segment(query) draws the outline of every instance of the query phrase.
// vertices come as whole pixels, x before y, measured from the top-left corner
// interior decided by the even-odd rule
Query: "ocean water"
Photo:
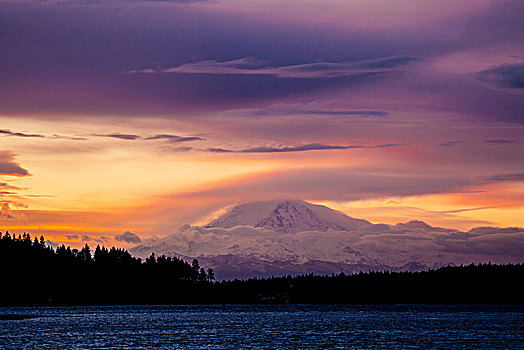
[[[191,305],[187,306],[138,306],[92,307],[6,308],[0,308],[0,315],[32,315],[41,317],[19,320],[0,320],[0,349],[6,349],[473,349],[524,349],[524,306],[451,305],[439,306],[395,305],[391,306],[251,305],[203,306]]]

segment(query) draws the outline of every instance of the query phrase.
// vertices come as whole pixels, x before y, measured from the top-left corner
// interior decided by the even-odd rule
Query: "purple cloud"
[[[92,136],[102,137],[106,137],[119,139],[126,140],[136,140],[141,138],[139,135],[131,134],[111,133],[113,134],[93,134]]]
[[[192,136],[187,137],[175,135],[167,134],[160,134],[154,136],[143,138],[146,140],[153,140],[162,139],[167,140],[170,142],[175,143],[193,141],[197,141],[204,140],[204,139],[200,137]]]
[[[27,138],[38,138],[59,139],[80,140],[87,140],[86,138],[80,137],[76,137],[66,136],[54,134],[50,136],[48,136],[40,134],[31,134],[19,132],[14,132],[8,129],[0,129],[0,134],[2,134],[6,136],[11,136]]]
[[[519,2],[509,2],[460,12],[444,11],[437,22],[402,25],[390,31],[352,27],[350,22],[321,26],[268,17],[233,16],[219,4],[205,9],[199,6],[168,6],[161,2],[130,2],[123,7],[109,1],[88,1],[89,5],[75,3],[65,6],[60,2],[4,2],[0,3],[0,21],[3,33],[3,46],[11,48],[2,54],[0,97],[0,111],[14,114],[38,114],[71,118],[75,115],[167,115],[171,118],[185,118],[179,112],[212,112],[251,107],[261,108],[279,102],[303,103],[318,98],[337,99],[348,102],[345,106],[338,104],[342,110],[352,105],[371,110],[383,108],[375,103],[363,103],[361,87],[372,87],[378,101],[387,101],[388,94],[399,94],[425,104],[437,99],[436,106],[423,106],[432,109],[444,107],[451,112],[466,112],[476,116],[498,119],[518,119],[522,108],[517,99],[503,89],[494,94],[491,88],[479,92],[475,82],[453,81],[441,75],[427,78],[431,69],[422,68],[437,58],[459,51],[493,45],[504,41],[520,43],[522,10]],[[170,68],[181,71],[196,71],[204,74],[122,74],[131,71],[159,72]],[[390,96],[396,102],[386,107],[396,111],[413,106],[413,102]],[[393,81],[388,73],[420,58],[421,64],[397,73]],[[416,84],[405,84],[408,77],[413,78]],[[432,97],[414,96],[424,92]],[[21,35],[27,30],[35,36]],[[34,18],[48,18],[43,23]],[[145,7],[150,15],[143,16]]]
[[[302,198],[306,195],[308,199],[319,201],[349,201],[387,197],[420,195],[442,193],[461,193],[468,190],[473,183],[466,177],[448,175],[446,176],[413,172],[407,175],[402,169],[368,169],[368,171],[359,171],[353,168],[339,167],[335,168],[323,169],[312,168],[306,169],[298,169],[265,173],[261,176],[247,177],[240,182],[226,183],[221,187],[200,192],[192,192],[180,197],[198,198],[217,197],[223,198],[225,204],[231,201],[248,201],[254,198],[265,200],[296,198]]]
[[[384,144],[372,146],[354,145],[343,146],[333,145],[328,145],[316,143],[292,147],[263,147],[265,146],[258,147],[254,147],[245,149],[235,150],[219,148],[208,148],[206,151],[216,153],[277,153],[296,152],[324,150],[343,150],[348,149],[371,148],[379,148],[394,147],[404,145],[402,144]]]
[[[419,61],[419,58],[408,56],[395,56],[384,58],[354,62],[345,62],[339,63],[325,62],[300,64],[276,67],[269,66],[255,58],[243,58],[224,62],[220,62],[213,60],[208,60],[195,63],[188,63],[172,68],[162,69],[158,71],[149,69],[134,71],[130,71],[130,73],[175,73],[198,74],[239,75],[269,75],[281,78],[300,78],[304,79],[327,78],[334,78],[345,77],[362,74],[368,74],[385,73],[403,65],[414,62]]]
[[[337,150],[357,148],[362,148],[363,146],[356,145],[354,146],[348,146],[326,145],[318,143],[313,143],[315,144],[310,144],[293,147],[256,147],[245,149],[238,150],[234,150],[218,148],[208,148],[207,151],[217,153],[273,153],[296,152],[308,151],[321,150]]]
[[[274,116],[297,115],[343,116],[353,116],[376,117],[387,117],[389,113],[385,111],[375,110],[366,110],[362,109],[354,110],[342,109],[344,110],[334,109],[308,109],[298,105],[293,105],[289,106],[273,106],[251,110],[242,110],[238,112],[244,115],[263,116]]]
[[[524,173],[507,173],[505,174],[499,174],[488,177],[487,181],[497,181],[495,182],[502,181],[524,181]]]
[[[28,176],[29,172],[25,169],[20,166],[15,160],[15,154],[8,150],[0,150],[0,175],[24,176]]]
[[[44,138],[45,136],[38,134],[30,134],[18,132],[13,132],[7,129],[0,129],[0,134],[1,134],[9,136],[14,136],[30,138]]]
[[[205,140],[199,137],[193,136],[183,136],[168,134],[160,134],[148,137],[144,137],[136,134],[112,133],[110,134],[93,134],[92,136],[113,138],[125,140],[167,140],[171,143],[176,143],[194,141]]]
[[[115,238],[118,241],[122,242],[139,244],[141,242],[141,238],[137,235],[129,231],[127,231],[120,235],[116,235]]]
[[[482,71],[477,74],[478,79],[482,81],[486,82],[505,88],[524,89],[524,65],[510,64],[512,65],[505,65],[490,69]]]
[[[82,241],[85,242],[93,241],[94,242],[103,243],[103,240],[94,238],[88,235],[83,235],[81,238]]]

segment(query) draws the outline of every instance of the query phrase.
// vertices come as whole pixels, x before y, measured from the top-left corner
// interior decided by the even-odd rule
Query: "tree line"
[[[98,247],[92,252],[88,244],[79,250],[62,245],[55,249],[45,245],[45,237],[33,238],[28,234],[14,236],[7,233],[0,235],[0,305],[89,305],[142,304],[232,304],[275,303],[342,304],[381,304],[404,303],[451,304],[455,303],[524,304],[524,288],[521,282],[524,278],[524,264],[497,265],[492,263],[463,266],[449,266],[421,272],[396,272],[380,271],[347,275],[343,273],[323,276],[309,274],[305,275],[225,281],[214,281],[213,269],[205,270],[195,258],[191,264],[179,258],[153,255],[143,260],[132,256],[126,249]]]
[[[2,270],[0,281],[0,304],[8,305],[55,304],[145,304],[173,302],[177,300],[184,300],[188,302],[198,302],[199,293],[204,292],[214,279],[214,273],[212,269],[205,270],[195,258],[191,264],[179,258],[162,256],[156,257],[154,253],[144,260],[134,257],[123,248],[109,248],[97,246],[93,253],[87,244],[80,250],[62,245],[55,249],[46,245],[44,236],[37,238],[25,233],[18,236],[0,232],[0,266]]]

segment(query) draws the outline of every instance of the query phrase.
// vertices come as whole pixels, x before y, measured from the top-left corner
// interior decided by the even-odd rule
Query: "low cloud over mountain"
[[[118,241],[122,242],[138,244],[141,242],[141,238],[137,235],[129,231],[127,231],[123,233],[123,234],[115,236],[115,239]]]
[[[183,226],[178,233],[164,237],[145,240],[139,245],[131,249],[134,254],[144,258],[152,252],[198,259],[207,266],[215,269],[217,278],[228,278],[296,274],[313,272],[321,274],[344,271],[348,273],[378,269],[403,270],[417,270],[451,264],[465,264],[491,261],[497,263],[521,262],[524,258],[524,228],[503,228],[487,227],[475,228],[467,232],[430,226],[422,221],[414,221],[393,225],[373,224],[365,220],[352,218],[342,213],[323,206],[315,205],[302,201],[273,201],[247,203],[233,208],[224,215],[204,226]]]

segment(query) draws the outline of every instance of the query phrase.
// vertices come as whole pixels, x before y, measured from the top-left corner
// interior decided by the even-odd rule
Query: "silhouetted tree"
[[[206,281],[206,273],[204,269],[205,268],[200,268],[198,276],[198,279],[201,281]]]
[[[87,243],[82,249],[78,254],[77,256],[85,262],[91,262],[92,260],[91,251],[90,253],[90,248]]]
[[[214,281],[215,280],[214,271],[213,269],[209,268],[207,270],[207,281],[210,282]]]

